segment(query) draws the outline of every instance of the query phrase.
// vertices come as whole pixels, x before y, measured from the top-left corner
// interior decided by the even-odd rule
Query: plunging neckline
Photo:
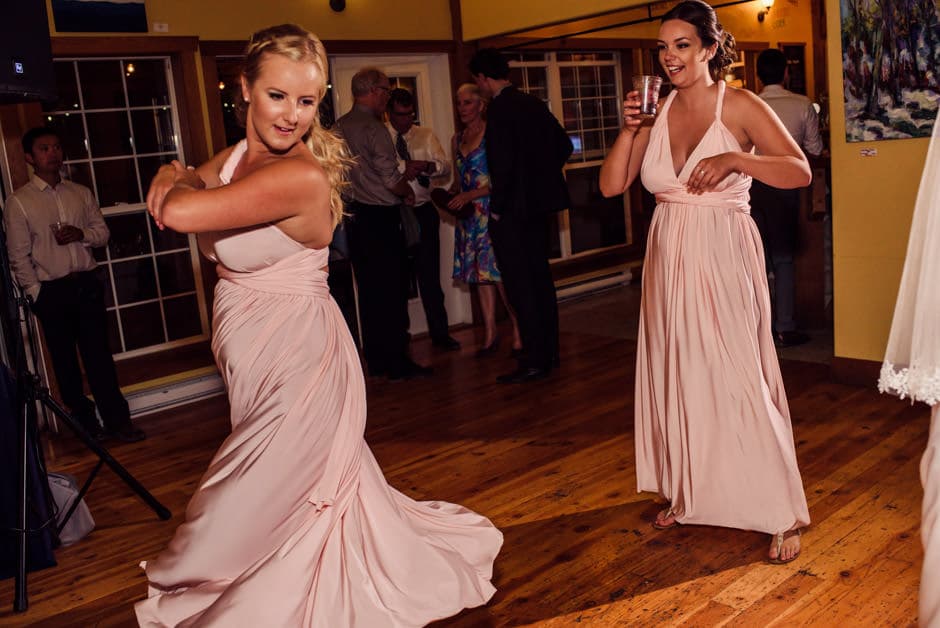
[[[468,159],[470,155],[482,147],[485,141],[485,128],[483,134],[481,134],[479,143],[469,151],[464,152],[461,147],[462,139],[467,129],[460,130],[460,136],[456,144],[456,149],[458,153],[464,160]]]
[[[706,129],[702,136],[693,148],[688,154],[685,161],[680,169],[676,172],[674,163],[670,129],[668,117],[669,111],[674,100],[676,92],[674,91],[670,94],[667,105],[661,113],[661,115],[665,116],[666,146],[668,161],[671,171],[676,179],[680,180],[687,167],[715,127],[719,123],[723,124],[721,121],[721,114],[723,106],[723,101],[725,93],[724,85],[724,81],[719,81],[718,92],[714,113],[714,117],[711,123]],[[738,144],[740,149],[740,143],[736,141]]]

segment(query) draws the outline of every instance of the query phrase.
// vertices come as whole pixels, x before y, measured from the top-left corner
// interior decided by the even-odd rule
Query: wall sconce
[[[762,6],[763,4],[763,9],[758,12],[757,17],[758,21],[762,23],[764,20],[766,15],[770,10],[773,5],[774,0],[761,0]]]

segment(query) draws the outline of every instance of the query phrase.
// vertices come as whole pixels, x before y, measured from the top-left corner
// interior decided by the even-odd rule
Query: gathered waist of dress
[[[676,191],[655,194],[656,203],[666,203],[686,205],[706,208],[708,207],[748,214],[750,213],[749,195],[736,192],[711,192],[699,195]]]
[[[298,254],[261,269],[252,271],[237,271],[220,264],[216,267],[220,280],[255,291],[273,294],[322,298],[329,297],[328,273],[321,268],[322,260],[316,257]]]

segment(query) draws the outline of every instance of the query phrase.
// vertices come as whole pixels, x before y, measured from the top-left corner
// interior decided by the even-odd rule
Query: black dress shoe
[[[398,368],[393,369],[389,369],[387,374],[389,381],[400,381],[428,377],[433,374],[433,368],[429,367],[425,367],[418,364],[409,359],[405,359]]]
[[[147,438],[146,433],[142,430],[130,424],[113,430],[107,430],[107,435],[122,442],[131,443],[142,441]]]
[[[439,349],[447,351],[458,351],[461,347],[460,343],[450,335],[439,338],[432,339],[432,346]]]
[[[811,339],[807,334],[797,331],[785,331],[783,332],[778,332],[774,334],[774,343],[779,348],[783,348],[805,344]]]
[[[547,378],[551,372],[547,369],[532,367],[520,367],[514,371],[497,377],[496,381],[503,384],[526,383]]]

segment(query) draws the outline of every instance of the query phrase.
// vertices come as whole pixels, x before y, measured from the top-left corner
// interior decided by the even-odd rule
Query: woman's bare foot
[[[794,560],[800,555],[801,549],[801,533],[799,528],[795,529],[773,535],[771,545],[768,554],[769,562],[776,564],[783,564],[788,563]]]

